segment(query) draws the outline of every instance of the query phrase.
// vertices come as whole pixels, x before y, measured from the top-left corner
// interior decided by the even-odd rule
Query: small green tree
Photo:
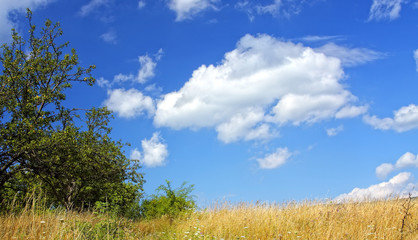
[[[141,206],[141,215],[143,218],[150,219],[157,218],[165,215],[172,219],[179,216],[182,212],[183,213],[194,210],[196,208],[196,204],[192,195],[191,194],[194,189],[194,185],[187,186],[185,181],[180,187],[176,189],[172,189],[170,181],[166,180],[166,185],[160,185],[156,190],[156,194],[153,195],[148,199],[143,200]]]
[[[123,213],[136,204],[142,193],[143,177],[139,172],[139,164],[128,160],[123,153],[122,148],[125,144],[110,138],[111,129],[108,125],[112,113],[105,108],[77,109],[64,106],[65,90],[71,87],[73,83],[85,83],[91,86],[96,80],[89,74],[96,66],[80,67],[77,53],[73,48],[70,54],[62,54],[68,43],[58,44],[58,39],[62,34],[59,23],[53,24],[48,19],[38,35],[31,21],[32,13],[29,9],[26,14],[29,21],[29,39],[26,41],[12,28],[13,43],[1,46],[0,59],[2,72],[0,79],[0,201],[29,191],[36,186],[42,188],[51,204],[68,208],[80,209],[94,206],[98,202],[104,202]]]

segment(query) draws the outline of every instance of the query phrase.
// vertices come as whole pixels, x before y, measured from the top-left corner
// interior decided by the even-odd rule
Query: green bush
[[[194,185],[187,186],[185,181],[180,187],[176,189],[172,189],[170,181],[166,180],[166,185],[161,185],[156,189],[156,193],[149,198],[142,201],[141,208],[141,216],[146,219],[151,219],[166,216],[170,217],[170,219],[176,218],[181,214],[192,211],[196,208],[196,204],[193,195],[190,194],[194,189]]]

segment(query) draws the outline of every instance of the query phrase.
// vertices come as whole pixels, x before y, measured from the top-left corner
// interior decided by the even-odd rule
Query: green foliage
[[[53,24],[48,19],[41,31],[37,33],[36,28],[31,22],[32,13],[28,9],[29,31],[29,39],[25,40],[12,28],[13,43],[1,46],[0,59],[2,72],[0,78],[0,203],[13,199],[22,200],[36,187],[41,187],[47,198],[48,203],[55,207],[62,206],[75,209],[83,209],[92,207],[96,204],[107,203],[107,208],[125,214],[135,207],[142,195],[143,176],[138,171],[140,167],[137,162],[130,162],[122,152],[123,143],[110,139],[111,128],[108,126],[112,113],[105,108],[96,108],[81,110],[64,106],[65,90],[71,87],[73,83],[84,83],[91,85],[96,81],[90,74],[95,66],[84,68],[79,66],[79,59],[74,48],[69,55],[63,53],[69,43],[57,44],[62,34],[59,23]]]
[[[167,186],[161,184],[156,190],[156,194],[152,196],[148,199],[143,200],[141,206],[141,214],[143,218],[150,219],[157,218],[163,216],[167,216],[171,218],[171,219],[177,217],[181,214],[195,209],[196,205],[192,195],[191,194],[194,189],[194,185],[187,186],[185,181],[180,187],[176,189],[172,189],[170,181],[166,180]]]

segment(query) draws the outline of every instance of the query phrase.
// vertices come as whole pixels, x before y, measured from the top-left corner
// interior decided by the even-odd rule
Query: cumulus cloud
[[[158,132],[155,132],[151,138],[152,139],[145,139],[141,141],[142,148],[143,152],[142,153],[136,148],[131,151],[130,158],[132,160],[137,160],[141,162],[148,167],[152,167],[165,166],[168,155],[167,145],[163,143],[163,140]]]
[[[21,0],[17,1],[0,1],[0,44],[12,41],[11,40],[11,28],[17,28],[17,23],[10,18],[12,14],[20,14],[26,12],[26,8],[30,8],[32,11],[41,6],[44,6],[51,2],[55,0]]]
[[[108,99],[104,103],[109,109],[117,113],[119,117],[131,118],[145,113],[146,111],[148,114],[148,116],[152,116],[154,114],[155,110],[154,100],[149,96],[145,96],[139,91],[135,89],[131,89],[127,90],[123,89],[114,89],[112,90],[108,90],[107,95],[108,93]]]
[[[373,3],[370,9],[369,16],[369,21],[371,20],[375,20],[377,21],[386,19],[393,20],[399,17],[400,16],[401,6],[405,1],[403,0],[373,0]]]
[[[315,49],[318,52],[322,52],[328,56],[332,56],[337,58],[341,60],[343,66],[350,67],[360,65],[384,57],[384,54],[365,48],[354,48],[350,49],[342,46],[337,45],[334,43],[329,43]]]
[[[286,163],[286,162],[292,155],[292,153],[286,148],[278,148],[275,153],[268,154],[263,158],[255,159],[259,163],[259,167],[263,169],[271,169],[276,168]]]
[[[379,178],[383,179],[385,178],[391,173],[396,170],[398,170],[410,167],[418,167],[418,156],[413,154],[409,152],[408,152],[403,155],[397,160],[396,164],[384,163],[377,167],[376,170],[376,174]]]
[[[176,12],[177,18],[176,16],[176,21],[181,21],[192,18],[192,17],[201,12],[207,9],[216,9],[215,5],[213,4],[217,1],[215,0],[169,0],[168,5],[169,9]]]
[[[341,125],[335,128],[332,128],[326,129],[326,132],[328,136],[336,136],[339,132],[343,131],[343,126]]]
[[[414,51],[414,57],[416,64],[416,71],[418,71],[418,49]]]
[[[270,130],[270,126],[266,124],[256,125],[262,120],[264,116],[264,112],[260,109],[256,110],[250,109],[248,111],[242,114],[238,114],[231,118],[230,121],[221,124],[215,129],[219,132],[218,137],[222,142],[228,143],[236,141],[242,139],[246,140],[263,139],[268,139],[276,135],[275,133]]]
[[[90,2],[85,5],[82,6],[79,12],[80,15],[82,16],[86,16],[90,14],[92,12],[98,8],[102,6],[106,6],[109,4],[110,0],[91,0]]]
[[[218,138],[225,142],[254,139],[265,139],[269,137],[276,126],[287,124],[298,125],[304,123],[314,123],[325,119],[334,118],[354,117],[365,112],[366,108],[354,106],[357,99],[340,82],[344,75],[340,60],[315,51],[314,49],[290,42],[285,42],[267,35],[254,36],[246,34],[237,44],[236,49],[226,53],[222,62],[217,65],[203,65],[193,72],[192,76],[181,89],[164,95],[158,103],[154,122],[157,127],[169,127],[174,129],[212,127],[218,131]]]
[[[147,167],[151,167],[164,166],[166,163],[166,159],[168,156],[167,144],[162,143],[163,140],[157,132],[153,134],[152,138],[148,140],[146,139],[142,140],[143,157],[140,159]]]
[[[402,172],[395,176],[387,182],[383,182],[375,185],[371,185],[370,187],[366,188],[355,188],[349,193],[342,194],[335,198],[336,201],[357,201],[372,200],[385,199],[389,197],[397,197],[395,196],[403,197],[408,196],[409,192],[413,196],[418,196],[418,184],[413,182],[413,178],[411,173],[407,172]]]
[[[374,127],[375,129],[388,130],[392,129],[398,132],[403,132],[414,129],[418,128],[418,106],[413,104],[408,105],[410,106],[405,106],[394,112],[394,118],[385,118],[381,119],[376,116],[371,116],[367,115],[363,117],[364,122]]]

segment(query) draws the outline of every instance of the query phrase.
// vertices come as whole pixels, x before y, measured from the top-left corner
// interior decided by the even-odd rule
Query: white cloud
[[[138,160],[148,167],[152,167],[165,166],[168,155],[167,145],[163,143],[162,144],[163,140],[158,132],[155,132],[149,140],[145,139],[141,141],[142,148],[143,152],[142,153],[136,148],[131,151],[130,158],[132,160]]]
[[[138,82],[140,83],[144,83],[149,79],[155,76],[155,75],[154,71],[157,64],[158,63],[154,62],[152,58],[147,55],[143,55],[145,56],[139,56],[138,60],[141,66],[138,72],[137,79]]]
[[[260,5],[256,7],[257,11],[257,12],[262,14],[266,13],[274,15],[278,13],[282,5],[282,0],[274,0],[272,4],[262,6]]]
[[[326,132],[328,136],[336,136],[339,132],[343,131],[343,126],[341,125],[335,128],[332,128],[326,129]]]
[[[376,116],[369,116],[367,115],[363,117],[364,122],[372,126],[376,129],[387,130],[392,129],[398,132],[403,132],[414,129],[418,128],[418,105],[411,104],[408,106],[402,107],[398,110],[394,112],[394,118],[385,118],[381,119]]]
[[[169,0],[168,5],[168,6],[171,10],[175,11],[177,15],[176,20],[177,21],[181,21],[192,18],[194,16],[198,13],[210,8],[215,9],[214,2],[216,2],[216,0]]]
[[[96,80],[97,84],[101,87],[103,87],[110,88],[112,84],[111,83],[110,81],[102,77],[101,77],[97,79]]]
[[[409,152],[407,152],[398,159],[395,165],[388,163],[384,163],[377,167],[376,170],[376,174],[379,178],[383,179],[385,178],[391,173],[396,170],[398,170],[410,167],[418,167],[418,156],[415,155]]]
[[[17,23],[10,18],[10,14],[14,13],[17,14],[26,13],[26,8],[30,8],[32,11],[39,7],[44,6],[54,1],[54,0],[14,0],[10,1],[0,1],[0,45],[3,43],[10,42],[12,38],[11,37],[11,28],[17,28]]]
[[[392,164],[388,163],[384,163],[380,165],[376,168],[376,173],[377,177],[381,179],[385,179],[390,173],[394,171],[394,166]]]
[[[119,84],[127,82],[135,82],[143,84],[147,82],[147,81],[155,76],[155,70],[158,61],[162,58],[163,54],[163,50],[159,48],[159,50],[152,58],[147,54],[138,57],[138,62],[140,63],[140,67],[136,75],[132,74],[124,74],[120,73],[114,76],[112,83],[107,80],[103,81],[103,77],[99,82],[99,86],[106,87],[110,88],[113,84]]]
[[[415,155],[409,152],[407,152],[397,160],[395,167],[398,169],[400,169],[408,167],[418,167],[418,156]]]
[[[403,0],[373,0],[373,3],[370,9],[369,18],[369,20],[375,20],[377,21],[386,19],[393,20],[399,17],[400,16],[401,6],[402,3],[406,1]]]
[[[358,116],[367,112],[368,108],[368,106],[345,106],[336,113],[335,118],[339,119],[342,118],[352,118]]]
[[[142,161],[147,167],[151,167],[164,166],[166,163],[166,159],[168,156],[167,144],[162,143],[162,139],[159,134],[157,132],[153,134],[152,138],[148,140],[146,139],[142,140],[141,145],[142,143],[143,154]]]
[[[292,155],[292,153],[286,148],[278,148],[274,153],[266,155],[264,158],[260,158],[256,160],[259,164],[259,167],[263,169],[271,169],[276,168],[286,163],[286,162]]]
[[[308,35],[310,36],[307,36],[300,38],[302,41],[311,42],[319,42],[332,40],[336,40],[343,39],[344,37],[340,35],[322,36],[312,35]]]
[[[110,31],[105,33],[101,35],[100,34],[100,38],[107,43],[114,44],[118,43],[117,42],[117,36],[115,32],[114,31]]]
[[[240,1],[235,4],[235,8],[240,10],[246,12],[251,22],[255,19],[255,15],[269,14],[275,17],[284,17],[288,18],[301,12],[303,5],[308,1],[302,0],[270,0],[270,4],[259,4],[260,1],[253,1],[243,0],[245,1]]]
[[[416,71],[418,71],[418,49],[414,51],[414,57],[416,64]]]
[[[336,201],[359,201],[372,200],[385,199],[389,197],[405,197],[410,193],[414,196],[418,196],[418,184],[413,182],[413,178],[411,173],[407,172],[402,172],[395,176],[387,182],[383,182],[375,185],[371,185],[370,187],[366,188],[355,188],[349,193],[342,194],[335,198]]]
[[[131,118],[143,114],[147,112],[150,117],[154,114],[155,110],[154,102],[152,98],[148,96],[144,96],[142,93],[135,89],[131,89],[127,90],[123,89],[114,89],[112,90],[108,90],[108,99],[104,103],[109,109],[117,113],[119,117]]]
[[[131,150],[130,159],[133,160],[138,160],[140,161],[142,156],[141,152],[136,148],[132,151]]]
[[[135,80],[135,76],[132,74],[127,75],[119,73],[120,74],[115,75],[113,79],[113,82],[116,83],[121,83],[129,81],[133,81]]]
[[[349,67],[360,65],[384,57],[384,54],[369,49],[363,48],[353,48],[351,49],[337,45],[333,43],[327,43],[325,45],[315,49],[315,51],[324,53],[328,56],[336,57],[336,58],[340,59],[343,65]]]
[[[239,10],[244,11],[247,15],[250,21],[252,22],[255,18],[254,14],[254,10],[251,4],[248,0],[244,1],[241,1],[236,3],[234,7]]]
[[[270,126],[266,124],[262,124],[258,126],[256,126],[264,117],[264,113],[261,108],[257,110],[249,109],[248,112],[242,114],[238,114],[231,118],[229,122],[221,123],[216,129],[218,132],[218,137],[222,142],[228,143],[236,141],[242,139],[246,140],[263,139],[268,139],[276,135],[270,130]]]
[[[87,4],[82,6],[79,12],[80,15],[82,16],[86,16],[88,15],[96,9],[102,6],[104,6],[108,5],[110,0],[92,0]]]
[[[145,7],[146,6],[146,2],[144,0],[140,0],[138,3],[138,9],[141,9]]]
[[[255,36],[245,35],[237,44],[237,48],[225,54],[223,61],[217,65],[203,65],[193,72],[192,76],[180,90],[164,95],[158,103],[154,122],[157,127],[169,127],[174,129],[212,127],[218,131],[218,138],[225,142],[255,139],[265,139],[271,136],[271,127],[275,125],[311,123],[335,117],[352,117],[365,111],[365,107],[356,107],[352,104],[358,100],[339,82],[345,76],[339,60],[334,57],[329,57],[308,47],[290,42],[285,42],[266,35]]]

